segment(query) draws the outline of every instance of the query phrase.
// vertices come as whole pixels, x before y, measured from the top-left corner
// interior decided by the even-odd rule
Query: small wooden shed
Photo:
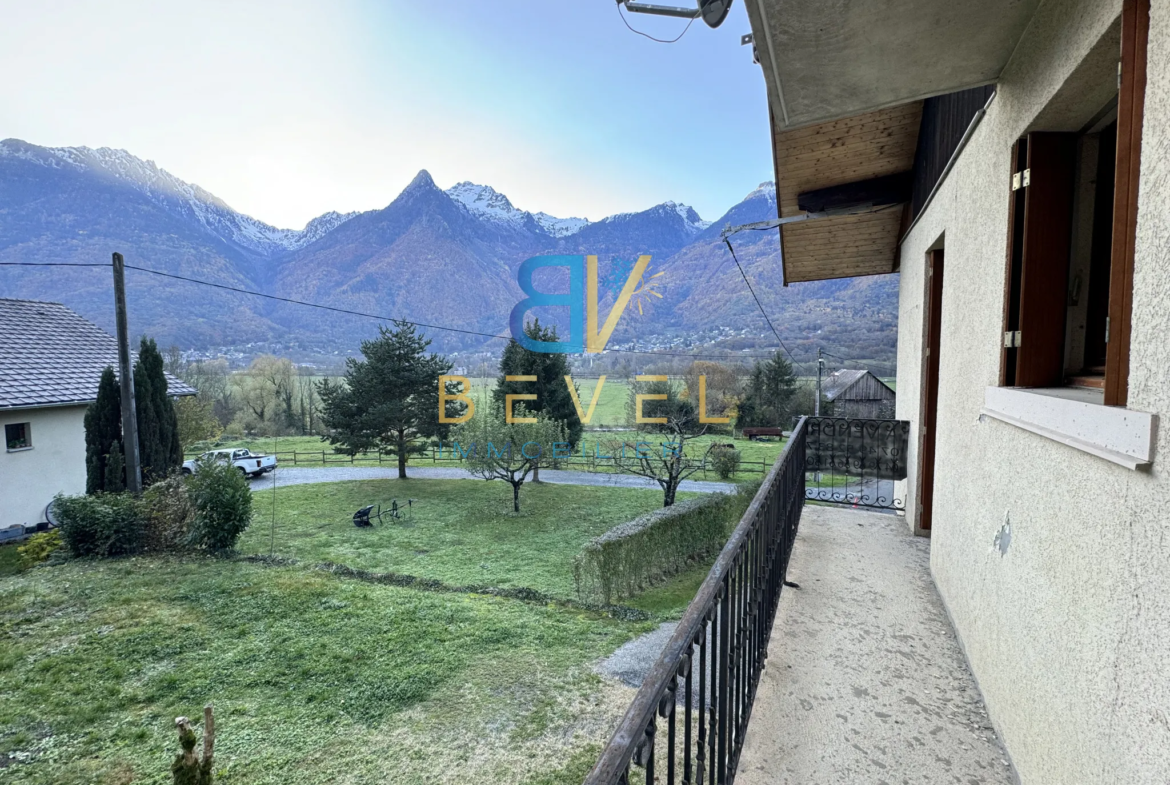
[[[842,369],[831,374],[822,385],[822,393],[832,416],[854,419],[891,419],[895,417],[896,392],[868,370],[858,369]]]

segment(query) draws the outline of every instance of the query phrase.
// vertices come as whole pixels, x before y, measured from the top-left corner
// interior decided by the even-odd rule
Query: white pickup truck
[[[204,453],[196,459],[185,461],[182,466],[183,474],[192,474],[198,471],[200,464],[207,462],[230,463],[241,471],[244,475],[254,477],[275,470],[277,463],[276,457],[271,455],[260,455],[252,454],[247,448],[214,450]]]

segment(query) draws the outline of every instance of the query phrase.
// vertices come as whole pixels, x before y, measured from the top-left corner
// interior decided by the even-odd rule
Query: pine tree
[[[430,341],[417,334],[412,324],[396,321],[394,329],[380,328],[380,337],[361,344],[364,360],[348,359],[344,385],[324,381],[317,387],[322,401],[322,419],[330,434],[324,438],[348,455],[373,450],[397,456],[399,478],[405,478],[408,455],[424,453],[429,438],[444,438],[450,427],[438,421],[439,394],[438,389],[439,376],[450,373],[451,364],[438,355],[425,353]],[[461,414],[449,408],[448,414]]]
[[[743,399],[740,404],[736,424],[736,428],[753,427],[784,427],[792,412],[797,381],[791,365],[778,350],[772,359],[755,364]]]
[[[110,366],[102,372],[96,399],[88,407],[84,420],[86,446],[87,494],[93,494],[109,490],[119,490],[124,487],[123,468],[118,468],[115,472],[111,472],[108,465],[110,457],[115,451],[120,458],[122,454],[121,402],[120,389],[116,375]],[[112,489],[107,486],[111,476],[116,476],[118,489]]]
[[[134,371],[135,400],[137,415],[140,459],[144,486],[165,478],[169,472],[182,465],[182,449],[178,436],[178,422],[173,403],[167,394],[167,382],[164,370],[165,362],[154,340],[143,337]]]
[[[539,412],[564,425],[570,442],[574,447],[579,443],[583,430],[574,402],[567,386],[566,378],[571,372],[566,354],[542,353],[529,351],[512,339],[505,348],[500,363],[500,379],[493,392],[493,403],[504,408],[507,394],[537,394],[536,400],[524,400],[524,404],[530,412]],[[537,319],[525,326],[525,333],[534,340],[550,342],[559,340],[556,327],[542,327]],[[505,377],[511,375],[536,376],[536,382],[507,382]]]

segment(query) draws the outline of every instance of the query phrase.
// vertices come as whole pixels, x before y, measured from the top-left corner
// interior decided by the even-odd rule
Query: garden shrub
[[[166,479],[155,483],[145,491],[142,498],[146,523],[144,545],[146,550],[156,552],[180,550],[188,546],[191,531],[194,525],[195,509],[189,493],[187,481],[182,475],[173,474]]]
[[[93,556],[106,557],[136,553],[143,548],[146,524],[144,507],[141,501],[129,493],[100,493],[89,496],[56,496],[54,503],[61,536],[71,556]]]
[[[189,544],[215,552],[223,552],[233,549],[239,537],[250,523],[252,515],[252,493],[247,478],[234,466],[225,463],[205,462],[188,481],[189,496],[194,508],[194,514],[188,540]]]
[[[573,567],[579,597],[594,597],[607,604],[638,593],[654,583],[677,573],[689,564],[718,552],[752,497],[737,494],[709,494],[659,509],[622,524],[591,540],[575,559]]]
[[[726,480],[730,478],[738,471],[741,461],[741,453],[732,446],[717,446],[710,451],[709,462],[716,473],[721,479]]]
[[[60,531],[54,529],[34,534],[17,548],[20,569],[28,569],[48,559],[53,552],[62,547],[63,543]]]

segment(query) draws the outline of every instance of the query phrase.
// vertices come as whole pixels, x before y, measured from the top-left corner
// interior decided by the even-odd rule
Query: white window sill
[[[982,414],[1132,469],[1153,463],[1157,416],[1120,407],[1104,406],[1102,391],[1083,388],[1027,389],[1022,388],[988,387],[985,392],[985,403]]]
[[[33,449],[32,445],[24,447],[16,448],[7,448],[6,452],[10,453],[28,451]]]

